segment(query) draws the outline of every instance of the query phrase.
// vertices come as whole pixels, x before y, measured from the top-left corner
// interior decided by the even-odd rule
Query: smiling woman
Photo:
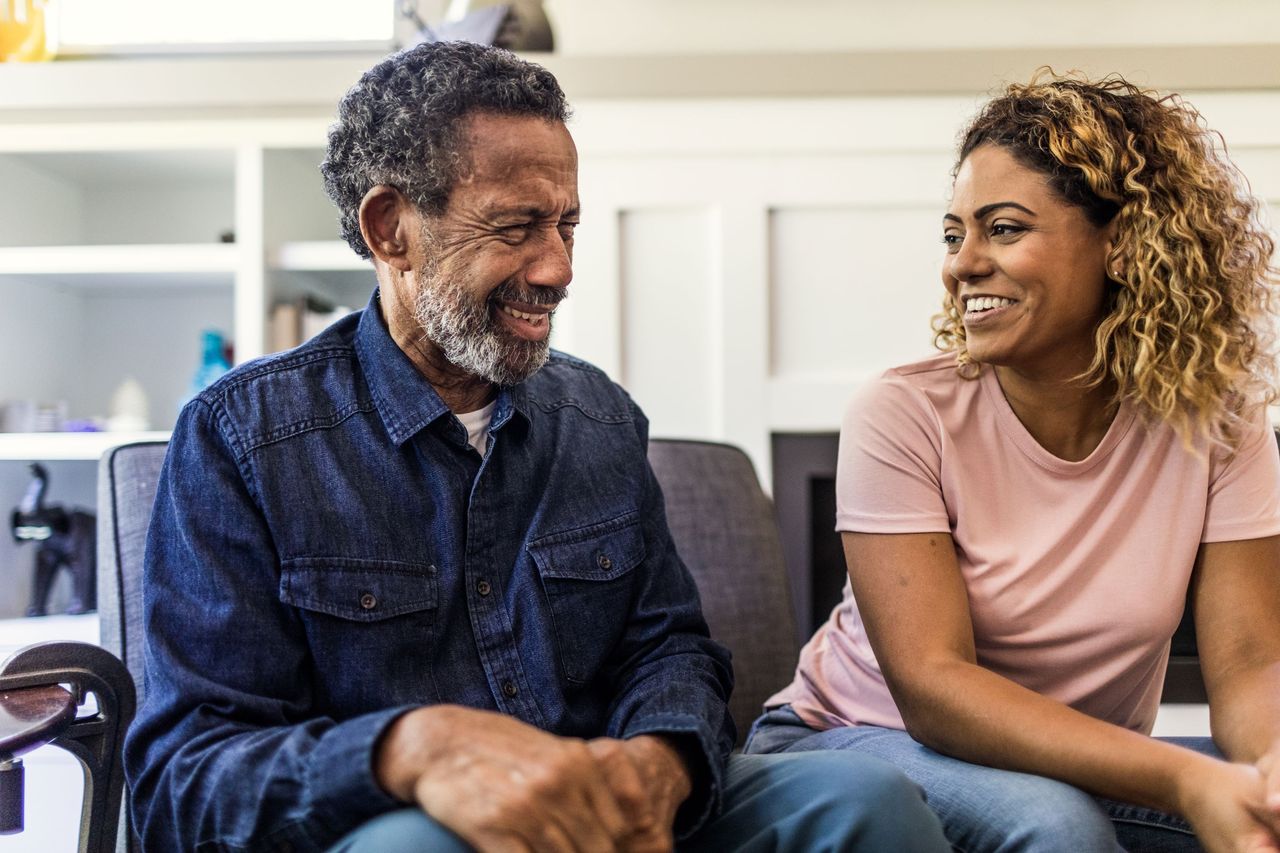
[[[923,788],[955,848],[973,851],[1280,849],[1280,519],[1280,464],[1263,404],[1274,398],[1272,239],[1258,221],[1258,204],[1192,108],[1113,78],[1098,82],[1044,75],[988,103],[962,137],[950,206],[943,217],[945,311],[934,323],[942,355],[889,371],[853,401],[843,424],[837,480],[837,528],[842,532],[850,580],[842,601],[803,651],[794,683],[771,699],[747,752],[856,749],[896,763]],[[1173,630],[1191,599],[1211,709],[1213,736],[1175,743],[1150,737]]]
[[[1093,224],[1081,208],[1066,201],[1036,171],[1020,163],[1006,148],[982,144],[964,159],[955,181],[951,211],[944,216],[944,240],[948,253],[943,266],[943,280],[952,304],[962,308],[966,360],[1007,367],[1011,378],[1065,381],[1084,373],[1094,357],[1094,334],[1106,310],[1106,261],[1112,247],[1111,227]]]
[[[1248,186],[1193,107],[1174,96],[1159,99],[1115,78],[1093,85],[1067,79],[1055,85],[1012,86],[1008,97],[993,101],[971,125],[961,145],[955,188],[957,194],[966,188],[978,150],[996,148],[1099,230],[1105,250],[1106,316],[1097,326],[1085,384],[1115,384],[1115,397],[1132,398],[1187,437],[1204,430],[1214,442],[1226,447],[1239,423],[1239,406],[1227,403],[1272,398],[1277,376],[1271,321],[1277,272],[1271,264],[1275,241],[1260,219],[1261,204],[1242,189]],[[935,325],[941,347],[956,350],[959,363],[980,359],[969,352],[968,325],[953,294]],[[1072,265],[1090,267],[1088,256]]]

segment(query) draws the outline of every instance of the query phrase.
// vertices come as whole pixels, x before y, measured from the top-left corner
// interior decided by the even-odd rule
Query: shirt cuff
[[[376,780],[373,764],[376,747],[390,725],[401,716],[418,706],[409,705],[360,716],[334,725],[318,740],[310,762],[306,781],[315,819],[333,834],[331,843],[372,818],[406,805],[385,791]]]
[[[626,739],[642,735],[666,735],[685,761],[692,783],[690,795],[678,810],[674,828],[677,843],[696,833],[719,810],[722,796],[725,760],[721,755],[715,738],[704,720],[692,715],[662,714],[633,720],[622,735]]]

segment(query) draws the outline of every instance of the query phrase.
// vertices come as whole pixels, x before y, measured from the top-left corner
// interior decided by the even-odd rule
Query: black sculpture
[[[59,569],[65,566],[70,571],[72,579],[72,597],[65,612],[76,614],[93,610],[96,605],[96,519],[92,513],[56,505],[45,506],[44,501],[49,479],[46,469],[38,463],[31,463],[30,468],[33,480],[19,505],[11,514],[11,529],[15,542],[34,541],[39,543],[36,553],[32,597],[26,612],[27,617],[47,614],[47,600],[54,579]]]

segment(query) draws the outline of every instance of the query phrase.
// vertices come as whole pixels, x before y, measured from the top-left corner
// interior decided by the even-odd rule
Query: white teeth
[[[527,321],[537,326],[546,316],[545,314],[534,314],[518,311],[502,304],[501,309],[506,313],[513,317]]]
[[[966,300],[966,313],[974,313],[989,310],[994,308],[1005,307],[1015,304],[1015,300],[1002,297],[977,297]]]

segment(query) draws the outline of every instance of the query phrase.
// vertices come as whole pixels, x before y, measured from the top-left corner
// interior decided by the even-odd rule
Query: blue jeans
[[[800,853],[882,853],[945,853],[950,850],[939,822],[922,800],[919,790],[891,765],[869,756],[855,753],[810,753],[802,755],[732,756],[727,770],[722,812],[676,848],[682,853],[774,853],[779,850]],[[470,853],[470,846],[418,809],[406,808],[371,820],[339,841],[329,853],[407,853],[426,850],[435,853]]]
[[[1202,850],[1185,819],[1147,808],[1095,797],[1065,783],[1039,776],[981,766],[945,756],[919,744],[904,731],[872,726],[844,727],[821,731],[810,728],[787,706],[767,711],[753,726],[745,745],[745,752],[794,754],[815,750],[853,751],[877,757],[897,766],[924,791],[926,801],[941,820],[951,845],[964,853],[1050,853],[1099,853],[1122,850],[1150,853],[1189,853]],[[1182,746],[1221,758],[1210,738],[1167,738]]]

